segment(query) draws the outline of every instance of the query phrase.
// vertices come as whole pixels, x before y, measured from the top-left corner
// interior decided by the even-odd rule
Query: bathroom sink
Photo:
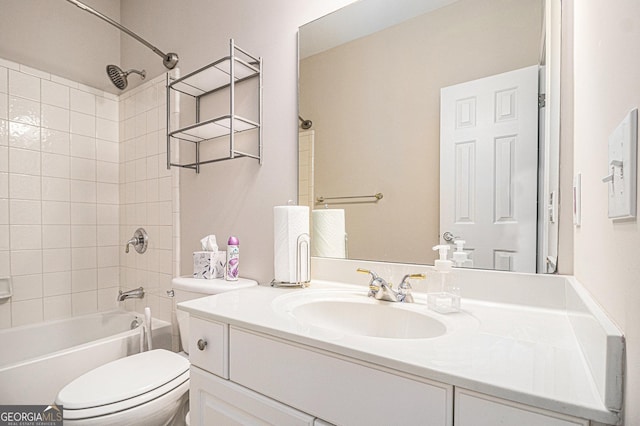
[[[367,296],[365,291],[356,292],[352,291],[328,290],[315,291],[311,290],[305,290],[281,296],[274,301],[273,309],[294,319],[303,326],[314,327],[337,332],[341,334],[377,338],[404,339],[417,339],[434,338],[446,334],[448,329],[445,323],[428,312],[426,306],[418,303],[412,304],[393,303],[376,300]]]

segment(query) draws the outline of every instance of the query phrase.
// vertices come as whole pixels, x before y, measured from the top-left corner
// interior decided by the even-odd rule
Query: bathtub
[[[0,331],[0,404],[48,404],[53,402],[59,390],[65,385],[80,375],[105,363],[139,352],[141,326],[132,330],[132,324],[138,317],[141,321],[144,317],[134,312],[118,311],[106,312],[8,329]],[[165,321],[152,319],[154,348],[163,348],[171,350],[171,324]]]

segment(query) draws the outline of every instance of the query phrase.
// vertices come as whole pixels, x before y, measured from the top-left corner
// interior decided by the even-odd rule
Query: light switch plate
[[[610,135],[608,143],[608,176],[602,180],[608,184],[608,217],[614,219],[624,219],[636,217],[637,158],[638,110],[634,108]]]

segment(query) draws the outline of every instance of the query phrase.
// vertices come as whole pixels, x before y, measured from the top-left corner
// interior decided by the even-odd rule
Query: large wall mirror
[[[361,0],[299,28],[299,204],[311,207],[312,254],[316,256],[432,265],[437,255],[432,246],[462,240],[467,259],[460,266],[522,272],[554,272],[557,239],[557,204],[558,81],[558,65],[553,58],[559,48],[549,37],[549,20],[555,21],[554,35],[559,32],[559,18],[543,0]]]

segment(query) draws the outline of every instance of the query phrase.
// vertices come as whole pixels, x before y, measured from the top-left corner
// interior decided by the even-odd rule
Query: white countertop
[[[617,414],[606,409],[565,310],[530,307],[462,298],[462,313],[443,315],[428,311],[433,316],[441,319],[452,332],[438,338],[422,339],[398,339],[376,338],[342,334],[338,332],[304,325],[274,307],[281,303],[283,295],[295,292],[320,292],[335,288],[361,292],[366,297],[367,288],[314,280],[308,289],[289,289],[260,286],[179,303],[178,308],[198,317],[226,323],[401,371],[406,373],[561,413],[614,425],[618,420]],[[419,293],[415,293],[417,302],[410,308],[427,311],[426,303]]]

